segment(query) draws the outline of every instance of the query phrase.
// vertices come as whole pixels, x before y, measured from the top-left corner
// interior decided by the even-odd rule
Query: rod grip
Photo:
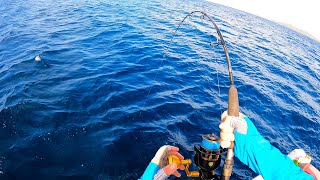
[[[231,116],[235,116],[239,117],[239,106],[238,93],[236,87],[233,85],[231,85],[229,89],[228,100],[228,115]],[[232,142],[230,147],[229,147],[227,152],[227,156],[224,162],[223,169],[221,177],[222,180],[229,180],[230,177],[232,173],[234,151],[233,153],[233,142]]]
[[[229,89],[228,100],[228,115],[231,116],[235,116],[239,117],[239,106],[238,93],[236,87],[233,85],[231,85]]]

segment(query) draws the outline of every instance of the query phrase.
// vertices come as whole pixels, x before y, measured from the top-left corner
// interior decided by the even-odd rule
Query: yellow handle
[[[179,166],[183,165],[187,166],[185,168],[186,175],[189,177],[199,177],[199,172],[197,171],[191,171],[190,173],[189,168],[189,167],[192,162],[190,159],[182,160],[179,159],[179,157],[173,155],[169,155],[171,156],[168,156],[168,164],[172,164],[173,163],[177,165],[177,167],[181,167]]]
[[[193,162],[189,159],[184,160],[180,160],[177,156],[171,155],[169,156],[168,157],[168,164],[172,164],[173,163],[177,165],[177,167],[180,167],[182,165],[188,165],[189,163],[189,165]]]

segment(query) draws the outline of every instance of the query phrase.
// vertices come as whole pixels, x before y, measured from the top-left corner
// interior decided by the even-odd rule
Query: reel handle
[[[189,167],[192,163],[191,159],[181,160],[176,156],[172,155],[168,156],[168,164],[172,164],[173,163],[177,165],[177,167],[180,167],[182,165],[186,166],[185,169],[186,175],[189,177],[199,177],[199,171],[191,171],[190,173],[189,168]]]

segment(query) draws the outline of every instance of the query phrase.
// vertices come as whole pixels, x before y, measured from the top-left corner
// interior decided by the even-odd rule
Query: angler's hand
[[[160,148],[148,166],[141,178],[141,180],[149,180],[153,179],[158,180],[163,180],[173,174],[177,177],[181,177],[181,174],[177,171],[178,169],[183,170],[185,169],[183,165],[179,167],[177,167],[177,165],[173,163],[168,165],[167,163],[168,159],[167,161],[169,155],[174,155],[178,157],[178,158],[182,160],[185,158],[178,152],[179,148],[173,146],[165,145]]]
[[[283,154],[276,148],[271,145],[269,141],[268,141],[262,137],[253,123],[248,117],[240,113],[239,116],[241,117],[228,116],[226,110],[221,117],[222,122],[219,126],[221,130],[220,136],[221,140],[221,147],[226,148],[230,147],[231,141],[235,140],[234,147],[234,153],[237,158],[243,163],[247,165],[255,172],[262,175],[263,179],[286,179],[291,176],[294,179],[313,179],[311,176],[301,170],[301,168],[295,165],[290,158]]]
[[[219,127],[221,130],[220,135],[221,141],[220,143],[222,148],[228,148],[231,144],[231,142],[235,140],[234,131],[235,128],[236,130],[236,131],[242,134],[247,134],[247,130],[248,128],[246,120],[243,118],[247,117],[243,114],[241,113],[239,113],[239,117],[232,116],[228,116],[228,114],[226,110],[221,116],[221,122],[219,126]]]

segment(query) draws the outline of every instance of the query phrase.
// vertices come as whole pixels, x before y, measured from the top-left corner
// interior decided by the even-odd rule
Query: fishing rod
[[[220,146],[220,138],[212,134],[202,135],[202,141],[200,146],[194,146],[195,155],[194,156],[194,161],[199,170],[195,171],[189,171],[189,167],[192,162],[190,159],[186,160],[181,160],[177,157],[173,156],[168,156],[168,163],[176,163],[178,168],[181,164],[186,166],[185,170],[188,177],[199,177],[200,179],[207,180],[217,179],[228,180],[231,175],[234,162],[233,160],[234,154],[234,142],[231,142],[231,144],[227,150],[227,154],[223,165],[223,169],[220,177],[215,174],[214,170],[220,166],[222,152],[222,148]],[[169,45],[166,49],[164,57],[166,55],[170,47],[177,32],[185,20],[190,17],[194,14],[199,13],[201,14],[200,18],[203,19],[206,17],[208,18],[214,27],[218,35],[217,41],[217,45],[220,45],[219,41],[220,41],[224,51],[227,63],[229,76],[230,84],[228,95],[228,116],[239,116],[239,108],[238,93],[234,83],[231,64],[226,44],[224,40],[220,30],[213,19],[208,15],[201,11],[193,11],[184,17],[176,29],[170,41]]]

